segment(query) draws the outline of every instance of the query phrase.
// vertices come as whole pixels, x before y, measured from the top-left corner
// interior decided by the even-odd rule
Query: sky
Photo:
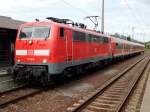
[[[93,28],[93,23],[86,19],[83,19],[87,16],[100,16],[101,19],[101,9],[102,3],[101,5],[102,0],[4,0],[0,5],[0,16],[8,16],[13,18],[14,19],[30,22],[35,20],[35,18],[39,18],[41,20],[46,19],[44,18],[48,17],[69,18],[70,19],[77,22],[81,22],[86,24],[89,28]],[[126,35],[130,35],[134,34],[134,39],[141,41],[150,41],[150,20],[149,22],[150,14],[150,0],[105,0],[105,32],[114,33],[120,33]],[[100,20],[99,18],[99,22],[100,24]],[[134,29],[133,31],[131,30]]]

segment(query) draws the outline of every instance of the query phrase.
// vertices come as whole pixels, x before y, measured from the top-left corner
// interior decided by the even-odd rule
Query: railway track
[[[23,99],[27,99],[25,98],[31,97],[44,91],[46,91],[50,89],[48,88],[43,89],[30,87],[31,88],[24,86],[20,87],[19,87],[13,90],[8,91],[1,93],[0,94],[0,108],[6,107],[6,106],[10,104],[15,103],[18,101],[22,100]],[[142,61],[142,60],[143,59],[139,60]],[[80,101],[81,103],[81,100]]]
[[[4,107],[8,105],[16,102],[20,100],[25,99],[25,98],[30,97],[44,91],[46,89],[33,88],[32,86],[32,88],[24,86],[23,86],[19,88],[14,89],[16,90],[12,90],[5,92],[1,93],[0,96],[0,108]]]
[[[38,87],[34,87],[30,85],[28,85],[28,81],[27,83],[23,83],[16,86],[12,88],[10,88],[7,90],[1,92],[0,90],[0,109],[7,106],[8,105],[16,102],[20,100],[22,100],[26,98],[31,97],[37,94],[40,94],[41,92],[49,90],[51,87],[40,88]],[[6,80],[2,82],[0,82],[1,83],[10,82],[15,80],[13,79],[9,80]]]
[[[81,99],[77,102],[72,105],[72,106],[67,108],[67,111],[70,112],[119,112],[122,108],[128,97],[136,85],[138,81],[147,67],[147,66],[149,63],[150,59],[146,56],[139,60],[134,64],[129,67],[121,73],[117,75],[110,80],[105,83],[99,88],[94,91],[93,91],[86,96]]]
[[[25,83],[21,82],[17,83],[13,78],[11,79],[5,80],[0,82],[1,87],[0,94],[0,108],[4,106],[8,106],[7,105],[15,102],[28,97],[36,94],[41,92],[43,89],[36,88],[32,88],[28,87],[28,82]],[[10,86],[11,84],[11,88]]]
[[[6,93],[7,92],[14,91],[27,85],[27,83],[20,82],[16,82],[13,78],[7,78],[5,79],[4,77],[2,81],[0,81],[0,95]]]

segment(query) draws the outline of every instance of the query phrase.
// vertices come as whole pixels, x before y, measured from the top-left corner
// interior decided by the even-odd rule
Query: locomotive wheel
[[[39,78],[41,84],[43,85],[41,86],[48,86],[54,84],[54,80],[52,80],[50,76],[48,75],[50,74],[47,74],[43,75],[41,78],[40,76],[40,80]]]
[[[84,66],[82,65],[78,66],[77,66],[75,71],[77,75],[84,74],[86,70]]]
[[[72,77],[73,75],[72,70],[70,69],[66,69],[68,70],[64,70],[63,75],[64,76],[68,78]]]

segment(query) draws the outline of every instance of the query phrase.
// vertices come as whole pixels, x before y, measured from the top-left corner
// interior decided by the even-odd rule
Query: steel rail
[[[135,63],[130,66],[122,72],[114,77],[110,80],[106,82],[97,90],[95,90],[97,91],[91,94],[93,95],[89,95],[91,96],[83,100],[80,100],[79,103],[75,103],[73,106],[68,108],[67,111],[70,112],[79,112],[85,108],[94,100],[101,94],[105,91],[105,89],[112,85],[112,84],[123,76],[125,75],[123,74],[125,74],[133,68],[139,63],[147,57],[145,56],[143,57],[141,57],[143,58],[139,60]],[[149,62],[150,60],[148,60],[148,61],[145,65],[140,74],[141,74],[143,73],[145,68],[146,68],[146,66]],[[119,111],[122,106],[123,105],[121,105],[120,104],[120,108],[118,108]],[[134,83],[135,84],[137,81],[134,82]],[[137,77],[138,79],[137,80],[140,78],[138,77]],[[129,91],[128,94],[130,93]],[[125,99],[124,102],[126,101]]]
[[[46,89],[31,89],[31,88],[28,88],[28,89],[27,88],[22,88],[22,89],[24,92],[27,92],[27,93],[25,93],[22,95],[21,94],[13,98],[8,99],[6,101],[1,99],[0,99],[0,108],[4,107],[10,104],[14,103],[20,100],[22,100],[28,97],[34,96],[34,95],[38,94],[46,90]],[[7,95],[4,95],[5,98]],[[14,91],[11,91],[11,92],[14,92]],[[28,90],[28,89],[30,89]],[[16,91],[16,92],[18,92]],[[19,90],[20,91],[20,90]],[[27,91],[28,91],[28,92]],[[29,91],[30,91],[30,92]],[[10,94],[10,93],[9,93]]]

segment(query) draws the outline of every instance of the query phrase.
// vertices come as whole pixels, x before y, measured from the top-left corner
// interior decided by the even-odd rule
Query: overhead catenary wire
[[[62,2],[66,5],[74,9],[77,9],[75,10],[83,14],[84,14],[85,17],[89,16],[90,14],[90,16],[93,15],[93,12],[88,12],[90,11],[85,10],[74,5],[71,5],[73,4],[65,0],[59,0]],[[99,12],[98,10],[97,12]],[[83,19],[85,19],[84,17]],[[90,6],[89,5],[89,7],[90,7]],[[100,18],[99,17],[99,19],[100,19]]]
[[[143,16],[140,12],[137,7],[132,8],[130,4],[129,4],[127,0],[123,0],[125,3],[128,9],[131,13],[135,20],[137,24],[135,27],[135,25],[130,28],[132,28],[133,27],[137,29],[137,31],[142,31],[143,33],[143,30],[139,30],[139,29],[143,29],[143,28],[146,29],[144,27],[147,26],[149,25],[144,21]],[[144,41],[146,40],[144,38],[146,37],[143,35],[139,33],[136,33],[136,37],[140,36],[138,35],[140,34],[141,35],[140,38],[142,36]],[[136,13],[135,11],[136,9]],[[146,28],[147,28],[148,27],[146,27]],[[144,34],[145,34],[145,33],[144,32]],[[143,27],[142,27],[142,26],[143,26]]]
[[[139,12],[137,15],[137,12],[135,13],[134,9],[131,7],[127,0],[124,0],[124,1],[126,4],[126,6],[129,11],[129,12],[136,22],[138,26],[143,26],[141,25],[145,24],[143,20],[141,19],[141,15],[139,18]],[[89,12],[88,12],[86,8],[86,10],[75,5],[69,1],[65,0],[58,0],[61,2],[65,5],[69,6],[71,8],[76,9],[74,10],[80,13],[84,14],[84,16],[88,16],[94,14]],[[121,26],[120,26],[123,31],[124,33],[124,28]]]
[[[89,12],[82,9],[73,5],[70,3],[64,0],[60,0],[60,1],[69,6],[73,8],[79,10],[77,11],[81,11],[79,12],[85,15],[91,15],[91,13],[89,13]]]
[[[145,24],[145,23],[142,18],[138,11],[137,10],[135,14],[134,10],[128,2],[129,1],[125,0],[124,1],[128,9],[131,13],[133,17],[134,17],[136,22],[139,24]],[[139,15],[140,15],[140,16],[139,17]]]

